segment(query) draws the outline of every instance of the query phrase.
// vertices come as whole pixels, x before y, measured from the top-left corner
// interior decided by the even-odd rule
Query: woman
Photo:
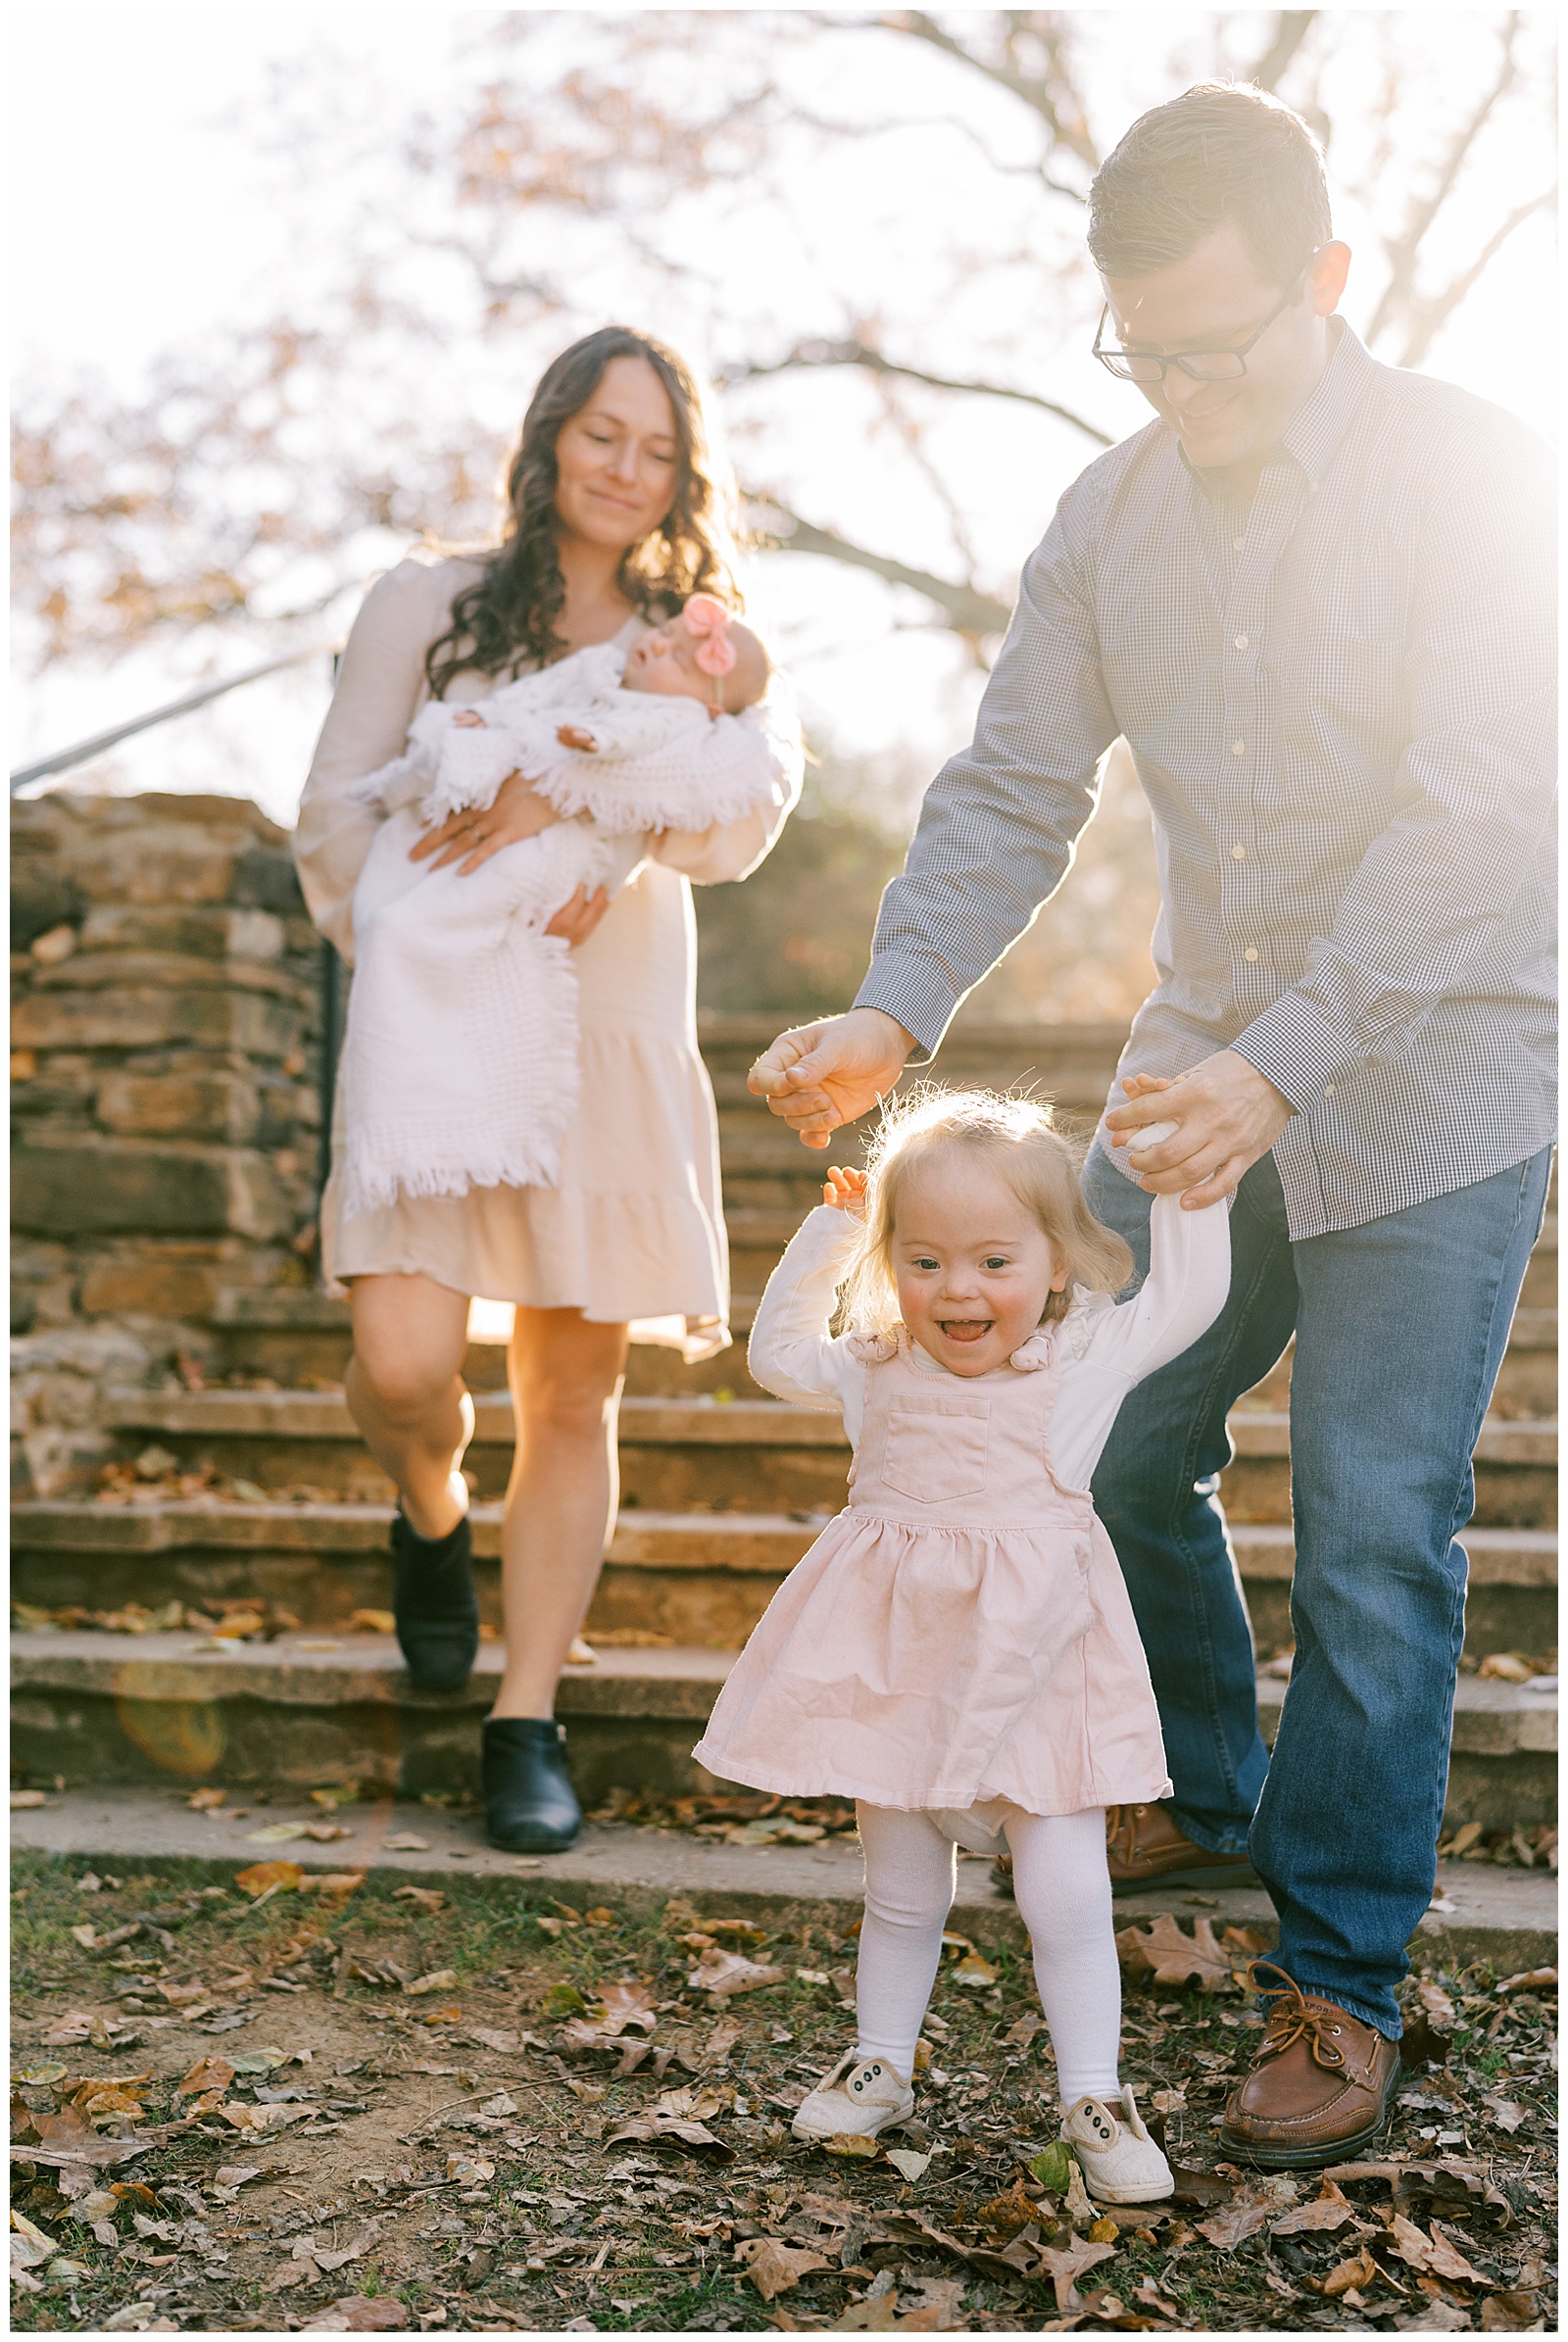
[[[701,833],[662,833],[637,876],[612,903],[578,893],[549,927],[576,947],[583,1080],[556,1189],[486,1188],[460,1197],[418,1197],[347,1221],[334,1172],[321,1206],[323,1272],[350,1293],[354,1342],[346,1401],[369,1448],[400,1490],[392,1536],[399,1640],[416,1683],[450,1688],[466,1679],[478,1644],[466,1485],[459,1470],[474,1418],[462,1376],[470,1296],[516,1304],[508,1363],[518,1436],[502,1535],[506,1670],[483,1738],[483,1781],[491,1840],[514,1849],[567,1846],[582,1821],[553,1715],[556,1682],[591,1598],[616,1507],[616,1416],[629,1338],[674,1340],[692,1359],[727,1342],[727,1250],[719,1198],[716,1116],[694,1036],[694,928],[688,884],[741,879],[768,853],[800,790],[800,744],[782,688],[759,710],[774,753],[776,800],[765,813]],[[425,695],[472,704],[503,678],[596,643],[626,643],[702,589],[736,601],[693,377],[675,355],[641,334],[608,327],[572,345],[543,374],[508,475],[509,519],[501,545],[488,556],[409,558],[371,589],[350,636],[301,805],[295,853],[313,919],[351,957],[351,897],[376,822],[347,797],[350,784],[397,753]],[[559,817],[514,773],[486,813],[462,812],[424,836],[414,854],[466,872]]]

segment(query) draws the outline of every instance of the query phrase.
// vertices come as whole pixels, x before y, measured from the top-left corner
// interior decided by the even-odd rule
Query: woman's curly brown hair
[[[502,542],[486,561],[483,576],[453,603],[451,626],[428,651],[424,667],[432,697],[440,700],[455,674],[469,667],[490,675],[550,663],[568,648],[555,628],[566,596],[557,546],[557,440],[563,424],[591,399],[611,362],[620,358],[643,359],[658,375],[670,400],[677,437],[677,482],[669,509],[658,528],[625,552],[616,580],[623,595],[645,617],[679,609],[695,591],[712,592],[737,610],[744,605],[728,560],[729,540],[706,438],[700,390],[689,368],[674,352],[647,335],[610,325],[582,338],[558,356],[544,372],[526,411],[519,443],[506,477],[509,516]]]

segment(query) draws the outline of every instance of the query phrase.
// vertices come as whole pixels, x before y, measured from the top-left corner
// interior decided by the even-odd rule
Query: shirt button
[[[1234,638],[1234,647],[1239,651],[1245,651],[1249,646],[1250,639],[1245,633]]]
[[[1244,952],[1244,959],[1249,962],[1256,962],[1259,956],[1257,950],[1253,948],[1248,948]]]
[[[1237,741],[1232,744],[1232,755],[1238,757],[1245,756],[1246,752],[1246,743],[1242,741]]]
[[[1246,857],[1246,847],[1239,844],[1232,848],[1231,853],[1232,858],[1237,861],[1243,861]]]

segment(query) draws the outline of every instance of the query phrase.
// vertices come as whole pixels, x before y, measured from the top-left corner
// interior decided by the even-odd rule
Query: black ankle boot
[[[482,1781],[490,1842],[511,1851],[546,1852],[564,1850],[572,1844],[581,1827],[582,1813],[566,1768],[564,1729],[553,1720],[491,1718],[483,1726]]]
[[[413,1681],[420,1689],[451,1690],[465,1684],[472,1669],[478,1646],[478,1613],[472,1579],[470,1526],[466,1515],[444,1538],[420,1538],[400,1510],[393,1521],[390,1541],[395,1567],[394,1611],[398,1640]]]

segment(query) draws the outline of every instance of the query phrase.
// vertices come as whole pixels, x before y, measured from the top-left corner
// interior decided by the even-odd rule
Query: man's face
[[[1199,381],[1172,367],[1160,382],[1138,386],[1154,410],[1176,429],[1189,462],[1204,470],[1221,470],[1259,458],[1272,446],[1318,381],[1327,356],[1326,323],[1342,293],[1349,257],[1345,245],[1326,245],[1310,268],[1298,295],[1247,354],[1245,375],[1220,381]],[[1116,338],[1124,345],[1164,355],[1235,348],[1248,341],[1288,290],[1263,273],[1236,223],[1228,221],[1180,262],[1141,277],[1103,277]]]

